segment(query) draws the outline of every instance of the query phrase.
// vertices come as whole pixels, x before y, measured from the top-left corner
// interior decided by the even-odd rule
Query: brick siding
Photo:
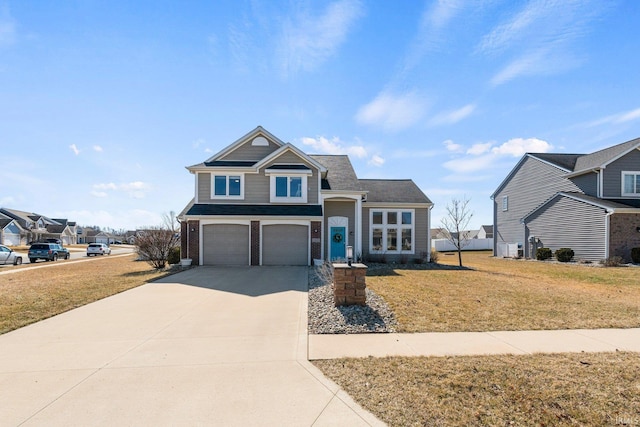
[[[640,226],[640,214],[615,214],[610,217],[609,244],[609,256],[621,256],[625,262],[631,262],[631,249],[635,247],[640,247],[640,232],[637,231]]]

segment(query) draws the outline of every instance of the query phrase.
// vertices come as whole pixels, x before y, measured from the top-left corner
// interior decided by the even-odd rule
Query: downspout
[[[431,204],[428,209],[427,214],[427,262],[430,263],[431,261],[431,253],[432,249],[431,244],[432,244],[431,235],[431,211],[434,205],[432,204]]]

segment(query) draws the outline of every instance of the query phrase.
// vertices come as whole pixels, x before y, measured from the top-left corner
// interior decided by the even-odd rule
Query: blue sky
[[[638,34],[640,2],[634,1],[354,1],[213,1],[209,2],[127,1],[0,1],[0,206],[117,229],[161,224],[161,214],[180,211],[193,195],[193,177],[184,167],[205,160],[258,125],[309,153],[349,154],[360,178],[412,178],[435,203],[431,221],[437,226],[451,198],[470,198],[474,228],[492,221],[490,195],[525,152],[587,153],[640,136],[640,38]]]

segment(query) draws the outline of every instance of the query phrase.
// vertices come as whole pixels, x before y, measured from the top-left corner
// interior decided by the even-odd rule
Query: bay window
[[[413,242],[415,237],[415,229],[414,222],[415,210],[406,210],[372,209],[370,212],[370,253],[415,253]]]

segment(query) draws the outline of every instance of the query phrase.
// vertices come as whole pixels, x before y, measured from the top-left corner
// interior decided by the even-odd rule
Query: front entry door
[[[330,233],[331,239],[331,251],[330,256],[332,260],[337,259],[344,259],[346,256],[346,227],[331,227]]]

